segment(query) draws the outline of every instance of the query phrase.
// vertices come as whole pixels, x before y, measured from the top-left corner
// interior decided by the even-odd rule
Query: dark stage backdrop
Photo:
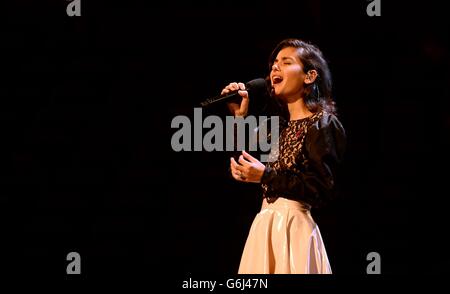
[[[11,274],[65,279],[80,278],[66,275],[67,253],[74,251],[81,255],[81,279],[121,276],[155,277],[154,271],[165,277],[176,277],[175,284],[186,278],[207,276],[228,277],[237,273],[241,254],[251,223],[261,204],[261,192],[258,185],[246,185],[235,182],[228,176],[229,152],[174,152],[170,140],[177,129],[171,128],[172,119],[179,114],[193,119],[194,109],[205,99],[219,94],[223,87],[233,81],[247,81],[268,74],[267,59],[274,46],[284,38],[294,37],[312,41],[320,47],[328,60],[334,80],[334,93],[340,117],[348,136],[348,146],[342,171],[339,196],[327,206],[312,212],[321,230],[333,270],[338,275],[365,275],[369,251],[381,254],[382,274],[404,274],[415,271],[425,247],[418,251],[412,247],[426,238],[423,230],[417,228],[431,204],[427,199],[438,193],[433,184],[422,190],[421,184],[431,179],[437,182],[445,177],[440,173],[424,172],[433,168],[426,163],[438,159],[427,140],[443,139],[441,128],[428,128],[425,124],[431,113],[442,115],[447,104],[439,98],[446,93],[437,86],[448,82],[448,75],[426,75],[427,68],[437,72],[449,65],[446,50],[448,33],[442,13],[425,25],[416,21],[418,15],[432,16],[431,8],[394,5],[382,0],[381,16],[369,17],[365,10],[370,1],[219,1],[208,3],[168,1],[164,3],[128,1],[117,2],[81,0],[81,16],[68,17],[66,8],[70,1],[10,1],[4,13],[6,24],[1,27],[2,76],[0,117],[2,121],[2,226],[6,235],[2,256],[12,262],[1,264]],[[223,104],[204,111],[203,115],[227,115]],[[418,91],[424,91],[436,99],[424,101]],[[431,265],[425,272],[432,272],[438,270]],[[412,208],[418,201],[423,210]]]

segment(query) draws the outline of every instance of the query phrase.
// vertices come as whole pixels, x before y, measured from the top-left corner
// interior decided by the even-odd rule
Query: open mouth
[[[283,80],[284,79],[280,76],[273,76],[272,79],[272,84],[275,85],[281,83]]]

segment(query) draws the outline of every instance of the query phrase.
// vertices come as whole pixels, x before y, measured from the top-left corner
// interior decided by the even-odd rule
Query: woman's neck
[[[287,105],[290,116],[290,120],[296,120],[305,118],[311,116],[313,113],[307,109],[303,99],[298,99],[298,100],[291,102],[290,101]]]

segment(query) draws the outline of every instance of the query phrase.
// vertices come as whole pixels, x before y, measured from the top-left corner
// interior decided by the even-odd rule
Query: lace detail
[[[270,159],[267,165],[275,171],[290,170],[296,173],[301,173],[304,169],[304,167],[307,163],[307,159],[305,156],[303,148],[306,135],[310,126],[324,115],[324,111],[320,111],[307,118],[297,120],[289,121],[286,128],[282,129],[278,142],[273,143],[278,144],[278,148],[273,148],[269,156]],[[283,195],[267,195],[268,187],[266,184],[262,184],[263,192],[263,197],[270,199],[275,199]]]

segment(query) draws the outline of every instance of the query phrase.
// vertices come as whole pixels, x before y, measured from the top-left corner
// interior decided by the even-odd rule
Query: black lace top
[[[345,147],[345,131],[336,116],[322,111],[303,119],[289,121],[280,134],[278,151],[273,152],[269,155],[269,159],[261,181],[263,190],[263,195],[269,202],[273,202],[276,198],[281,197],[300,201],[312,207],[317,207],[329,200],[335,191],[335,182],[337,165],[341,162]]]

